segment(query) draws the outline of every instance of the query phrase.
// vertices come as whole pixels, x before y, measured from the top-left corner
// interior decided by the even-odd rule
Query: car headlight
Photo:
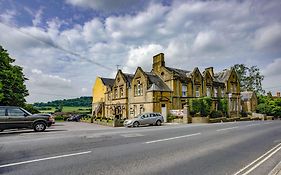
[[[127,124],[131,124],[132,122],[133,121],[129,120],[125,123]]]

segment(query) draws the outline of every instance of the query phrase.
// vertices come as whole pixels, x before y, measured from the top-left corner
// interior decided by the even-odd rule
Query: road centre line
[[[240,175],[246,175],[248,174],[264,162],[268,159],[274,154],[280,150],[281,148],[281,143],[280,143],[274,147],[258,158],[240,170],[236,173],[233,175],[237,175],[245,170],[254,164],[256,163],[258,163],[246,172]],[[267,156],[265,155],[270,154]],[[259,161],[261,162],[258,162]]]
[[[244,126],[246,127],[255,126],[262,125],[260,124],[251,124],[249,125]]]
[[[273,123],[274,122],[269,122],[267,123],[263,123],[264,125]]]
[[[87,152],[82,152],[70,154],[61,155],[57,156],[49,157],[38,159],[31,160],[27,161],[18,162],[16,163],[12,163],[8,164],[0,165],[0,168],[10,167],[13,166],[25,164],[36,162],[48,160],[55,159],[63,158],[68,157],[80,155],[91,153],[91,151],[85,151]]]
[[[193,134],[192,134],[180,136],[170,138],[162,139],[152,141],[144,142],[147,144],[159,142],[172,140],[182,138],[190,137],[202,134],[200,133],[195,133]]]
[[[239,126],[234,126],[236,127],[232,127],[220,129],[219,129],[215,131],[222,131],[234,129],[239,128]]]

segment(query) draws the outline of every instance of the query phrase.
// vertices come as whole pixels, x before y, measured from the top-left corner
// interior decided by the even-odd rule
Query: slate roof
[[[115,79],[107,78],[100,77],[102,78],[101,79],[104,85],[112,87],[114,83]]]
[[[169,87],[163,82],[161,78],[154,74],[150,72],[145,72],[146,76],[147,75],[149,83],[148,90],[149,91],[171,91]]]
[[[244,101],[250,100],[253,95],[253,92],[251,91],[243,91],[245,92],[241,92],[241,99]]]
[[[179,69],[168,67],[164,67],[167,69],[172,72],[179,78],[181,82],[183,82],[187,83],[187,82],[190,77],[192,72],[190,71]]]
[[[214,81],[220,82],[224,83],[228,80],[231,73],[231,70],[226,69],[222,71],[214,74]]]
[[[123,73],[127,82],[130,83],[131,83],[134,76],[133,74]]]

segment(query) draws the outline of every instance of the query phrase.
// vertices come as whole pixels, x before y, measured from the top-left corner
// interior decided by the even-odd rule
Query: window
[[[0,108],[0,117],[3,116],[7,115],[5,113],[5,108]]]
[[[135,87],[135,96],[139,96],[143,95],[143,85],[139,82],[141,81],[137,81],[137,85],[133,86]]]
[[[24,116],[25,114],[23,111],[18,108],[11,108],[13,109],[8,109],[8,115],[11,116]]]
[[[236,93],[236,85],[235,84],[231,84],[231,91],[232,93]]]
[[[124,88],[122,87],[120,87],[120,97],[123,97],[124,95]]]
[[[224,97],[225,95],[224,89],[222,89],[221,92],[221,96]]]
[[[182,85],[182,97],[187,97],[187,86],[186,85]]]
[[[108,94],[108,100],[110,100],[110,91]]]
[[[200,97],[200,91],[199,93],[200,86],[196,86],[196,92],[195,96],[198,97]]]
[[[207,90],[207,96],[210,97],[211,97],[211,89],[208,85]]]
[[[118,89],[116,87],[114,90],[114,98],[118,98]]]
[[[214,90],[214,97],[218,97],[218,89],[216,87]]]

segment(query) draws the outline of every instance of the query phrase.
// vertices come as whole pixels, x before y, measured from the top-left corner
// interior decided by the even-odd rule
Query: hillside
[[[63,106],[78,107],[76,106],[83,107],[91,107],[92,105],[92,97],[81,97],[79,98],[69,99],[57,100],[45,103],[34,103],[33,105],[36,107],[52,107]]]

